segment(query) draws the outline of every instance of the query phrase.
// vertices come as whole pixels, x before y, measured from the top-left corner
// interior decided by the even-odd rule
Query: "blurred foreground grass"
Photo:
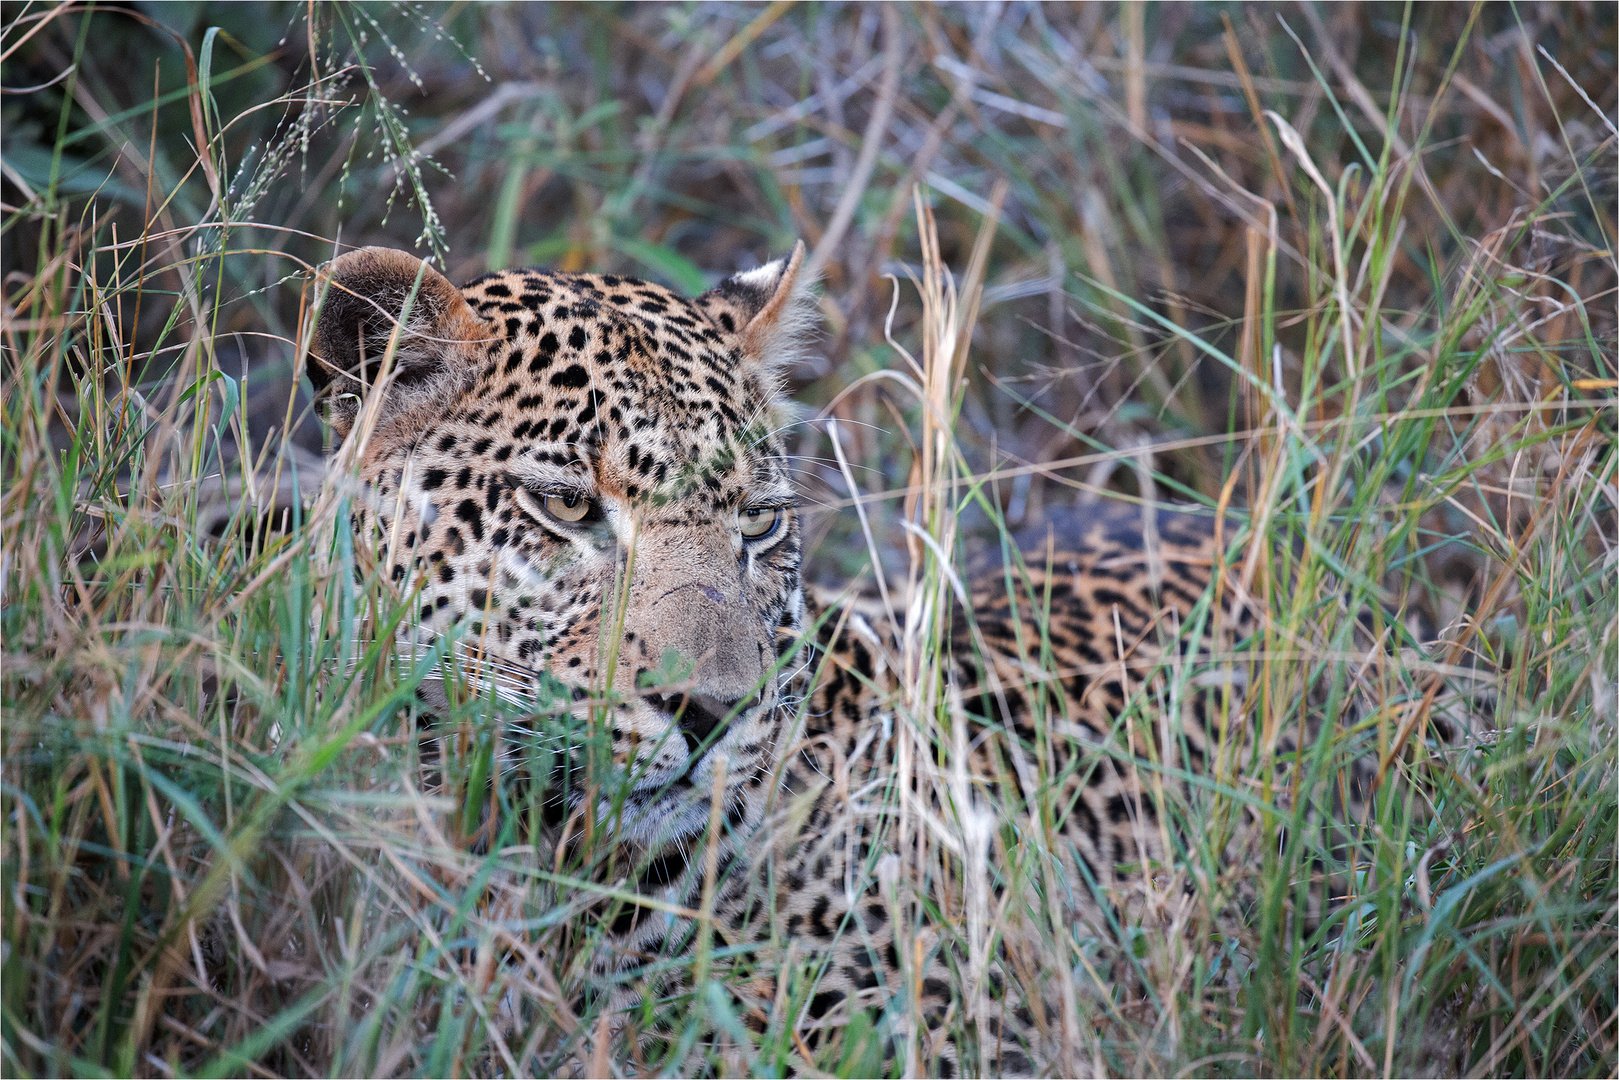
[[[961,560],[1011,529],[1114,497],[1223,505],[1243,523],[1226,576],[1269,615],[1255,640],[1232,644],[1249,680],[1242,720],[1261,736],[1206,800],[1172,807],[1185,855],[1157,895],[1156,920],[1089,940],[1034,905],[997,916],[1018,981],[1067,1044],[1067,1070],[1120,1073],[1612,1075],[1619,1063],[1616,709],[1615,17],[1611,5],[1242,7],[731,5],[609,7],[151,4],[119,9],[5,3],[0,45],[3,122],[3,785],[0,1058],[9,1074],[266,1075],[677,1071],[701,1054],[714,1072],[874,1071],[906,1002],[809,1046],[796,1031],[814,972],[790,951],[750,971],[744,949],[698,994],[609,1018],[585,958],[624,900],[600,850],[536,851],[522,825],[542,796],[497,767],[508,744],[542,776],[550,743],[521,718],[476,700],[448,717],[433,790],[412,730],[413,686],[434,672],[377,644],[407,611],[348,538],[344,487],[318,466],[322,437],[297,376],[310,266],[350,243],[418,244],[456,280],[523,262],[634,273],[692,290],[807,241],[825,280],[821,347],[791,373],[807,419],[795,441],[812,520],[811,576],[839,584],[870,570],[851,497],[907,488],[917,439],[966,482],[928,511]],[[931,386],[958,418],[941,434],[895,384],[860,377],[903,365],[884,335],[923,354],[914,186],[923,183],[945,266],[965,268],[999,180],[1007,184],[962,385]],[[1291,814],[1359,759],[1382,767],[1371,813],[1326,850]],[[1038,807],[1003,805],[989,857],[1003,880],[1038,880]],[[1313,859],[1347,862],[1355,890],[1319,928],[1291,916]],[[865,503],[885,571],[904,577],[908,551],[899,496]],[[1277,737],[1323,715],[1327,734],[1270,789]],[[917,926],[962,933],[962,887],[944,871]],[[1222,844],[1232,814],[1262,818],[1267,850],[1234,854]],[[468,842],[488,797],[511,826],[484,855]],[[1433,715],[1469,718],[1481,737],[1450,747],[1426,737]],[[950,727],[948,702],[905,717],[924,746]],[[825,406],[859,490],[851,491],[816,414]]]

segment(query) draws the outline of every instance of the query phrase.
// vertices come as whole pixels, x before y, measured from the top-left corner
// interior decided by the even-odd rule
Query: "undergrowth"
[[[633,895],[606,842],[537,847],[552,762],[570,744],[609,776],[592,733],[457,687],[453,641],[420,659],[395,656],[391,630],[413,614],[347,531],[350,484],[322,465],[301,362],[316,298],[306,272],[344,244],[417,241],[458,279],[522,261],[638,273],[692,290],[806,236],[825,281],[823,347],[790,373],[808,408],[795,444],[812,526],[811,577],[876,586],[907,611],[895,751],[944,818],[922,821],[890,790],[898,939],[922,951],[958,940],[964,1002],[995,956],[1058,1049],[1053,1069],[1078,1074],[1611,1075],[1619,1065],[1616,484],[1614,15],[1598,6],[1290,9],[737,7],[608,9],[155,5],[117,10],[7,3],[0,52],[5,114],[3,394],[0,1062],[11,1075],[488,1074],[933,1070],[927,1046],[895,1036],[909,996],[810,1046],[797,1029],[814,989],[815,962],[786,941],[699,949],[697,992],[614,1017],[589,957]],[[1229,554],[1199,612],[1216,650],[1144,684],[1120,726],[1168,724],[1186,695],[1224,684],[1232,752],[1193,777],[1130,761],[1158,796],[1178,860],[1148,878],[1139,915],[1098,938],[1063,919],[1052,761],[1020,792],[966,778],[965,708],[938,675],[962,576],[1009,534],[1113,499],[1219,514]],[[1045,731],[1060,719],[1046,642],[1030,641],[1028,695]],[[965,1007],[949,1020],[969,1069],[987,1036]],[[428,718],[414,690],[443,677],[457,705]],[[1230,634],[1219,613],[1234,602],[1257,612],[1257,632]],[[1309,883],[1323,865],[1341,871],[1325,905]]]

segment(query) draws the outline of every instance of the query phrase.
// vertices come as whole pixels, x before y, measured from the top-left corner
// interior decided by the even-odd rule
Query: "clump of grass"
[[[986,1063],[983,995],[992,968],[1044,1018],[1055,1062],[1066,1072],[1612,1074],[1616,1059],[1615,561],[1613,136],[1578,96],[1612,110],[1611,22],[1575,11],[1412,10],[1397,27],[1362,11],[1216,26],[1212,13],[1019,9],[997,20],[963,8],[868,20],[860,12],[488,9],[457,14],[457,34],[539,42],[528,59],[482,49],[495,89],[415,14],[316,9],[314,26],[207,12],[229,28],[174,27],[192,54],[107,12],[62,7],[18,14],[1,37],[7,88],[50,85],[6,100],[0,615],[3,658],[0,1061],[16,1074],[592,1073],[704,1066],[716,1072],[929,1070],[939,1048],[907,1033],[908,996],[812,1046],[798,1028],[816,967],[787,942],[710,951],[695,993],[615,1017],[589,957],[630,896],[609,843],[537,848],[547,776],[561,751],[600,754],[599,737],[474,694],[440,652],[401,660],[391,631],[412,614],[347,532],[346,484],[310,463],[314,427],[294,376],[312,303],[302,272],[343,240],[380,239],[409,212],[464,276],[507,259],[648,273],[689,287],[850,207],[848,242],[829,252],[827,364],[796,373],[819,403],[877,369],[907,376],[911,396],[865,383],[835,402],[836,446],[805,441],[806,489],[837,511],[858,482],[864,514],[829,514],[820,574],[845,581],[866,561],[904,621],[888,818],[896,861],[866,868],[891,884],[908,957],[943,948],[962,958],[951,1035],[969,1072]],[[1030,797],[975,782],[965,744],[979,729],[939,673],[966,557],[1067,496],[1199,503],[1228,522],[1229,558],[1206,610],[1249,603],[1258,632],[1219,636],[1207,667],[1244,672],[1230,764],[1162,802],[1177,850],[1142,921],[1092,939],[1061,918],[1047,761]],[[1190,663],[1158,672],[1121,722],[1156,724],[1207,670]],[[901,300],[888,342],[876,281],[917,265],[920,302]],[[455,702],[423,744],[415,688],[440,677]],[[154,66],[153,96],[126,89],[122,51]],[[442,185],[412,143],[443,149],[458,175]],[[882,142],[862,171],[858,130]],[[1522,101],[1502,122],[1479,101]]]

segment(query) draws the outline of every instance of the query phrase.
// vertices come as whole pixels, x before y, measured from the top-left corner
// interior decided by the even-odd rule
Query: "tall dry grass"
[[[894,785],[872,795],[895,858],[861,869],[890,883],[907,960],[948,944],[963,961],[951,1033],[969,1069],[989,1050],[979,996],[994,970],[1041,1012],[1062,1071],[1131,1074],[1612,1074],[1616,1040],[1615,388],[1611,17],[1584,8],[1423,12],[1281,10],[1281,20],[1136,9],[651,9],[632,13],[446,9],[452,46],[414,12],[360,7],[204,11],[224,32],[70,5],[6,8],[3,445],[0,1060],[16,1074],[578,1073],[932,1069],[907,993],[812,1047],[798,1028],[817,966],[787,941],[693,955],[696,991],[614,1018],[590,956],[633,895],[606,842],[537,850],[552,765],[569,753],[611,776],[601,732],[473,692],[442,650],[404,661],[387,642],[411,613],[347,532],[347,486],[317,464],[318,435],[293,376],[313,299],[302,276],[338,236],[440,245],[458,277],[513,260],[635,270],[686,286],[803,230],[827,270],[825,359],[794,374],[835,423],[808,427],[799,448],[819,537],[812,575],[868,582],[905,621],[895,656]],[[1259,612],[1259,632],[1157,674],[1119,724],[1160,724],[1211,670],[1245,673],[1230,717],[1251,735],[1218,771],[1186,777],[1130,761],[1161,798],[1175,852],[1144,919],[1095,937],[1063,920],[1053,759],[1040,755],[1025,791],[985,788],[968,771],[975,719],[941,673],[969,556],[1067,501],[1077,513],[1103,498],[1199,504],[1228,521],[1228,561],[1199,618],[1238,596]],[[424,746],[414,688],[443,677],[455,702]],[[1346,890],[1318,919],[1299,918],[1321,866],[1344,870]],[[1364,816],[1340,813],[1344,784],[1365,774]],[[437,177],[412,145],[454,158],[455,182]]]

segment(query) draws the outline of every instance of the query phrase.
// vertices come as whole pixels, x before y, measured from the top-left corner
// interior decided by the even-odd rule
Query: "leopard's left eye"
[[[757,508],[744,510],[739,513],[739,527],[743,536],[749,539],[761,539],[773,533],[778,526],[782,513],[781,508]]]

